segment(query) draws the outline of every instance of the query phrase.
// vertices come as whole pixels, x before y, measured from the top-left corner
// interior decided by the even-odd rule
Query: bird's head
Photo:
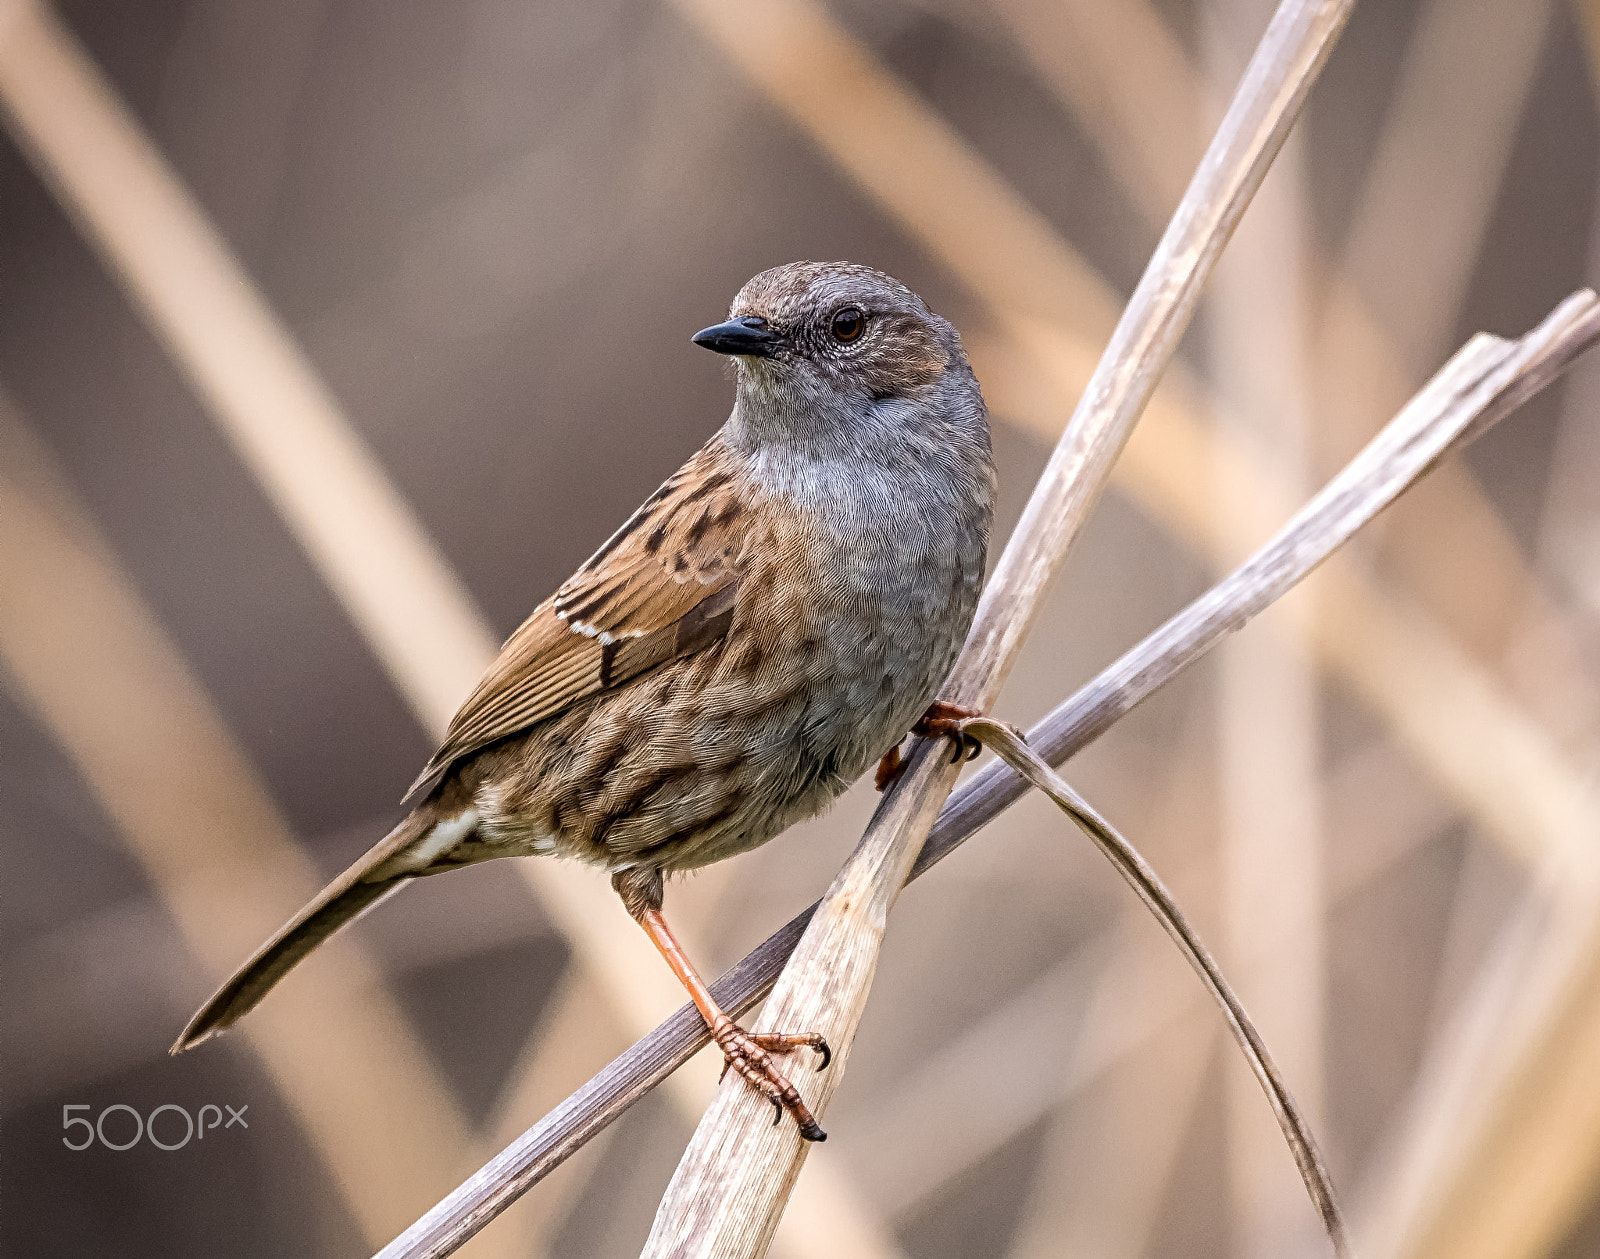
[[[950,369],[971,378],[957,333],[948,322],[930,312],[919,296],[890,276],[858,264],[797,262],[764,271],[750,280],[733,300],[727,321],[704,329],[692,338],[697,345],[737,358],[741,399],[783,405],[846,401],[868,404],[893,399],[919,400],[929,397]]]

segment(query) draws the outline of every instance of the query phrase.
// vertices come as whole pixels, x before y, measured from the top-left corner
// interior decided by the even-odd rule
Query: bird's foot
[[[983,715],[977,710],[964,706],[936,700],[911,729],[912,734],[929,738],[949,737],[956,745],[953,762],[964,758],[974,760],[981,750],[981,745],[975,737],[967,734],[961,728],[961,722]],[[898,779],[905,766],[898,744],[882,757],[875,772],[875,787],[880,793]]]
[[[787,1110],[796,1120],[801,1136],[808,1141],[824,1141],[826,1135],[794,1087],[773,1063],[772,1054],[787,1054],[801,1047],[809,1047],[822,1055],[816,1070],[824,1070],[831,1061],[831,1049],[821,1034],[750,1033],[723,1016],[712,1028],[712,1036],[724,1054],[723,1076],[732,1067],[775,1106],[774,1126]]]
[[[924,716],[912,727],[912,733],[927,738],[950,738],[955,746],[952,762],[975,759],[982,749],[982,743],[963,729],[963,722],[982,715],[979,710],[935,699]]]

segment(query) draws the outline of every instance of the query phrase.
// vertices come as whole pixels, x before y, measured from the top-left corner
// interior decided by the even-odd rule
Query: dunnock
[[[982,582],[995,486],[985,406],[955,330],[898,281],[860,265],[799,262],[756,275],[735,298],[728,321],[698,332],[695,343],[736,358],[738,387],[731,417],[512,637],[452,722],[443,744],[408,795],[414,810],[254,955],[199,1011],[173,1048],[180,1051],[233,1024],[319,942],[410,879],[493,858],[532,855],[572,857],[610,870],[613,885],[689,991],[729,1063],[817,1141],[825,1135],[770,1056],[807,1045],[829,1058],[820,1035],[748,1034],[719,1010],[662,919],[663,878],[755,847],[824,807],[879,758],[886,778],[905,732],[944,733],[954,710],[932,702],[969,628]]]

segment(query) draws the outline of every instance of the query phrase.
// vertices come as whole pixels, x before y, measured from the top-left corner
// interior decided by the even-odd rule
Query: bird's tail
[[[296,964],[331,935],[393,893],[422,870],[403,868],[405,852],[426,835],[437,820],[426,806],[412,814],[332,882],[251,957],[217,991],[193,1017],[170,1051],[175,1055],[228,1028],[252,1009]]]

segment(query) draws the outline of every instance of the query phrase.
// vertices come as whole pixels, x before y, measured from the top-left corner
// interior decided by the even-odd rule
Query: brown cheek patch
[[[889,395],[912,393],[936,381],[949,365],[948,356],[929,328],[915,320],[894,318],[884,330],[869,366],[869,374],[878,393]]]

